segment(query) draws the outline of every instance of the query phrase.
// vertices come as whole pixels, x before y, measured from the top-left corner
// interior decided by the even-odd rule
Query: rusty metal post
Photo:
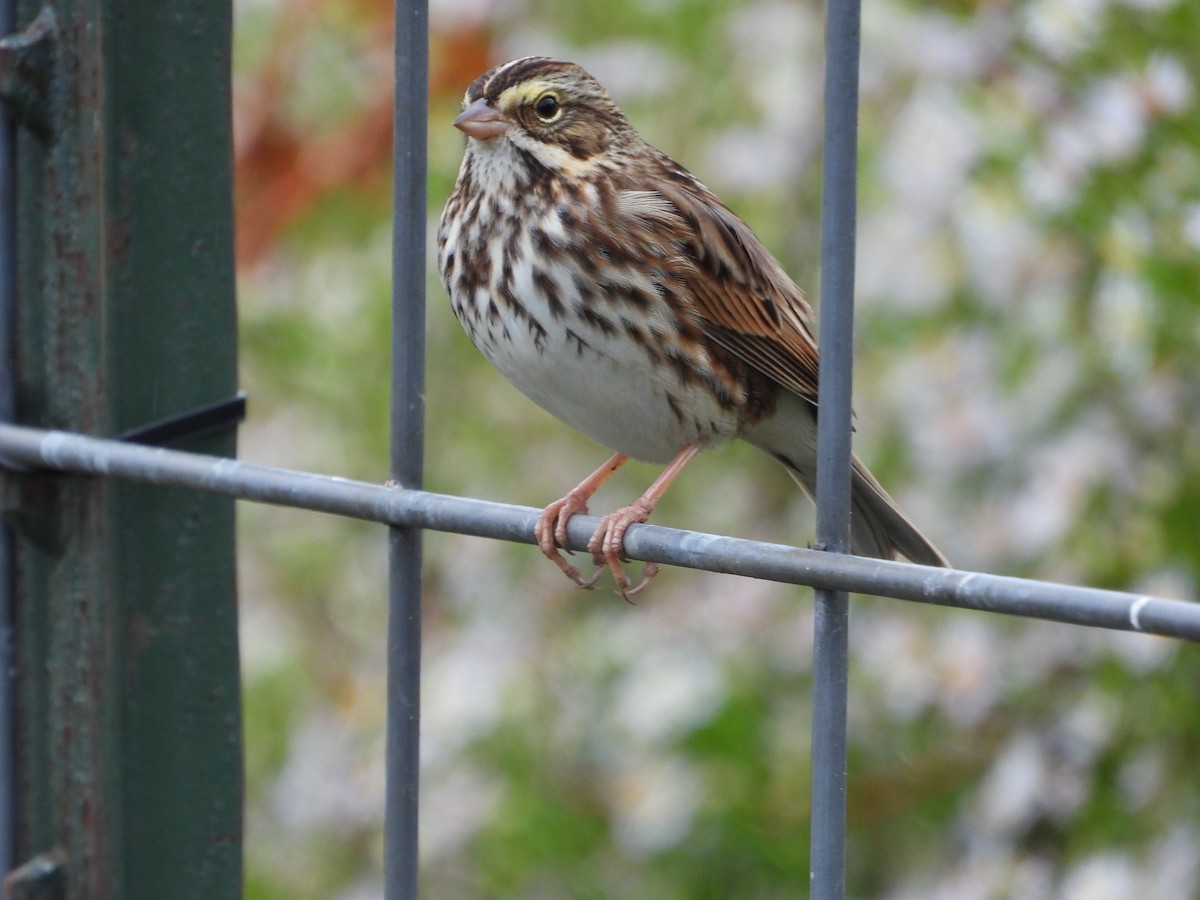
[[[12,530],[17,658],[17,865],[9,891],[24,892],[28,871],[66,898],[215,898],[240,896],[242,790],[232,500],[51,473],[27,473],[0,481],[0,503]],[[60,0],[50,12],[21,0],[16,21],[27,29],[0,42],[0,97],[21,126],[17,140],[17,307],[15,319],[15,420],[111,436],[234,394],[236,373],[232,238],[230,75],[231,10],[228,0]],[[229,432],[183,443],[200,452],[233,455],[234,437]]]

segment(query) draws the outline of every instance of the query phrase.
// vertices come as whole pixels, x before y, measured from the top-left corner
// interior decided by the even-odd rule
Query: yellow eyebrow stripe
[[[500,109],[506,111],[525,103],[531,103],[547,91],[554,90],[555,86],[547,81],[532,81],[523,83],[507,88],[498,99],[498,105]]]

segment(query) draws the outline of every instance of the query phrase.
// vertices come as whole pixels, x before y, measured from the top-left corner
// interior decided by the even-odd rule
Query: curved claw
[[[652,580],[658,573],[660,569],[658,564],[650,562],[643,566],[640,583],[630,587],[631,582],[626,574],[622,571],[622,578],[618,583],[618,589],[616,593],[622,597],[625,601],[632,604],[632,597],[640,592],[649,585]],[[624,582],[623,586],[620,581]]]
[[[577,585],[584,589],[592,589],[600,574],[595,574],[589,579],[584,579],[579,569],[564,557],[560,549],[562,543],[566,541],[566,528],[571,516],[578,512],[587,513],[586,500],[569,495],[547,506],[539,517],[535,527],[535,535],[541,552],[559,567],[562,572]]]
[[[649,581],[658,572],[658,565],[650,563],[644,567],[642,579],[635,587],[623,567],[623,547],[624,535],[630,525],[645,523],[653,507],[640,498],[632,504],[607,515],[602,519],[600,526],[589,541],[588,550],[597,566],[605,567],[612,573],[620,595],[628,601],[631,596],[644,588]]]
[[[604,568],[598,568],[592,575],[591,577],[585,580],[579,580],[575,583],[582,589],[591,590],[600,579],[604,572]]]

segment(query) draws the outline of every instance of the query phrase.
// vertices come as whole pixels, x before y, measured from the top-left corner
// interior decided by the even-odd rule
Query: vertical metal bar
[[[817,506],[817,543],[828,551],[846,552],[849,534],[851,421],[859,45],[860,41],[860,0],[828,0],[826,27],[825,122],[822,218],[820,330],[820,362]],[[810,858],[810,893],[814,900],[839,900],[845,895],[846,757],[846,723],[848,667],[848,598],[845,592],[819,591],[816,596],[812,757],[812,796]]]
[[[395,69],[393,277],[392,478],[405,487],[420,488],[423,476],[426,189],[427,70],[428,66],[428,14],[426,0],[397,0],[395,11]],[[418,881],[417,835],[419,782],[419,712],[421,649],[421,533],[419,528],[391,528],[389,566],[387,777],[385,820],[385,896],[390,900],[416,900]]]
[[[22,864],[51,852],[62,858],[63,897],[236,897],[241,887],[242,779],[233,503],[226,499],[92,479],[30,473],[5,482],[12,546],[17,791],[16,858]],[[23,42],[9,42],[9,71],[34,89],[28,99],[13,91],[31,124],[16,131],[17,187],[16,415],[26,423],[108,435],[230,396],[236,389],[230,56],[232,19],[230,3],[178,0],[165,15],[160,0],[57,0]],[[188,449],[231,457],[235,438],[229,433],[194,439]],[[30,19],[40,3],[23,0],[17,13]]]
[[[13,575],[13,537],[7,525],[0,521],[0,871],[7,872],[14,868],[16,801],[13,762],[15,735],[13,664],[13,619],[15,582]],[[15,422],[16,388],[15,384],[16,260],[15,136],[13,121],[0,109],[0,422]],[[10,35],[15,29],[15,0],[0,0],[0,35]]]

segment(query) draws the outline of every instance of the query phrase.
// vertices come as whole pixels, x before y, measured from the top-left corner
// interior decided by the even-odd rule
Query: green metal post
[[[16,860],[43,880],[58,866],[56,894],[73,900],[217,898],[241,896],[241,740],[232,500],[72,476],[34,473],[5,478],[0,498],[15,535],[18,809]],[[18,137],[18,275],[16,421],[108,436],[230,396],[236,389],[232,216],[230,84],[231,7],[227,0],[59,0],[38,31],[0,52],[0,94],[25,125]],[[232,456],[235,442],[229,433],[190,441],[186,448]],[[17,23],[32,23],[40,7],[20,0]],[[33,890],[16,872],[9,890],[22,897]]]

